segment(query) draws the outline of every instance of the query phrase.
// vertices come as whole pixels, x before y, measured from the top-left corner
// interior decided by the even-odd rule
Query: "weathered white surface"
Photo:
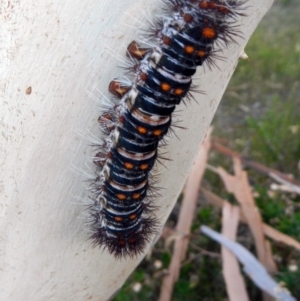
[[[90,173],[86,165],[87,158],[92,152],[89,141],[81,137],[78,132],[100,135],[97,128],[98,104],[88,96],[87,90],[100,99],[100,91],[106,92],[109,81],[122,72],[116,67],[119,63],[114,56],[104,50],[106,45],[124,57],[125,47],[137,35],[136,28],[141,26],[129,14],[140,20],[146,19],[140,11],[148,8],[152,13],[161,6],[161,0],[124,0],[120,1],[100,0],[48,0],[44,1],[24,0],[2,0],[1,5],[1,18],[0,53],[1,71],[0,86],[1,100],[0,123],[1,131],[0,238],[0,300],[22,301],[67,300],[106,300],[119,288],[141,259],[117,262],[110,256],[92,247],[85,229],[81,203],[74,197],[83,198],[87,195],[82,184],[84,178],[72,171],[73,165]],[[239,53],[273,0],[249,0],[248,17],[243,19],[241,30],[246,40],[239,40],[240,46],[232,45],[224,54],[230,59],[218,63],[219,69],[201,71],[194,83],[199,82],[206,95],[197,95],[198,103],[193,102],[180,106],[182,125],[190,129],[176,131],[180,139],[172,138],[168,147],[168,156],[175,161],[165,163],[168,169],[161,168],[161,187],[165,188],[163,195],[157,202],[161,207],[158,215],[162,222],[166,220],[183,185],[196,153],[234,69]],[[32,89],[31,95],[25,94],[29,85]]]

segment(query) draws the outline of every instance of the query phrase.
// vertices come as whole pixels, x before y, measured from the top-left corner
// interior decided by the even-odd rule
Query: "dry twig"
[[[237,157],[233,157],[234,172],[235,174],[234,176],[229,174],[221,167],[217,168],[209,168],[217,172],[222,179],[226,187],[227,191],[233,193],[240,204],[243,213],[246,219],[250,229],[254,238],[255,245],[258,255],[259,259],[266,268],[270,273],[277,273],[277,268],[272,256],[271,251],[268,247],[264,238],[262,220],[251,193],[251,188],[248,182],[248,178],[246,172],[242,170],[241,160]],[[267,301],[271,300],[268,295],[264,294],[264,300]]]
[[[277,189],[283,190],[286,191],[293,193],[299,194],[300,196],[300,185],[296,185],[287,180],[282,178],[276,174],[272,173],[270,173],[270,177],[272,178],[279,183],[282,184],[279,188],[277,185]]]
[[[294,248],[299,251],[300,251],[300,243],[293,238],[283,233],[264,223],[263,224],[263,228],[264,234],[274,241],[282,243]],[[223,207],[225,202],[227,203],[228,202],[224,200],[215,194],[202,187],[201,188],[201,193],[203,194],[207,201],[216,206],[220,208],[222,208]],[[246,223],[247,223],[247,221],[245,217],[241,211],[239,217],[241,222]]]
[[[238,259],[244,266],[244,271],[252,280],[256,285],[271,296],[275,297],[279,301],[296,301],[296,299],[285,289],[281,287],[273,280],[267,272],[264,266],[245,248],[239,244],[235,242],[230,240],[222,235],[214,231],[206,226],[201,226],[201,231],[206,235],[223,245],[231,251]]]
[[[246,172],[242,170],[241,162],[239,158],[235,157],[233,158],[235,175],[234,176],[229,174],[221,167],[212,169],[217,172],[222,179],[226,187],[227,191],[233,193],[240,204],[242,212],[245,217],[253,235],[258,256],[260,260],[270,273],[274,273],[277,271],[276,267],[271,255],[268,251],[265,241],[263,231],[262,220],[251,193],[251,188],[248,182],[248,178]]]
[[[229,298],[230,301],[249,301],[249,299],[243,277],[242,277],[237,259],[227,248],[222,245],[222,249],[221,251],[222,255],[223,273]],[[233,206],[226,202],[224,202],[223,210],[222,225],[222,232],[223,236],[231,240],[235,240],[238,225],[239,217],[239,207]]]
[[[217,143],[218,138],[214,138],[212,141],[212,149],[213,149],[229,157],[235,158],[239,158],[245,166],[251,167],[252,168],[261,173],[266,175],[278,181],[282,180],[292,185],[297,187],[299,189],[300,185],[299,181],[295,180],[296,179],[291,179],[289,175],[282,173],[274,169],[265,166],[261,164],[248,159],[244,157],[240,154],[226,147],[218,142]],[[276,175],[276,179],[275,178]]]
[[[199,186],[204,173],[210,147],[210,130],[202,144],[194,165],[192,168],[191,172],[186,184],[185,193],[180,212],[178,222],[176,227],[176,231],[179,235],[175,239],[175,241],[172,259],[169,267],[168,274],[163,279],[159,301],[167,301],[171,300],[174,283],[178,280],[181,263],[185,257],[189,239],[190,229],[194,214],[198,196]]]

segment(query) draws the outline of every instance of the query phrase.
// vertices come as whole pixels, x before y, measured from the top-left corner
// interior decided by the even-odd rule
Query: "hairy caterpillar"
[[[216,64],[218,48],[225,47],[230,43],[235,42],[234,38],[239,35],[235,24],[244,2],[236,0],[215,0],[211,1],[199,0],[165,0],[166,12],[166,17],[156,22],[155,28],[151,28],[147,46],[141,46],[134,41],[129,44],[127,53],[132,63],[130,74],[133,79],[129,82],[114,79],[109,86],[109,91],[114,97],[119,99],[118,105],[108,108],[99,118],[99,122],[105,137],[95,156],[94,160],[97,170],[97,176],[92,185],[92,203],[90,207],[94,243],[99,245],[106,249],[117,258],[126,257],[133,257],[142,252],[152,236],[157,230],[158,223],[155,216],[154,195],[151,182],[151,170],[159,157],[158,148],[165,143],[164,136],[169,133],[172,122],[172,113],[185,97],[189,97],[192,90],[192,77],[195,73],[198,66],[205,64],[212,66]]]

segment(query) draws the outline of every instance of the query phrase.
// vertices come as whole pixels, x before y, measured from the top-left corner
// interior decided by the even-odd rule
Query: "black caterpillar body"
[[[163,137],[169,132],[172,121],[172,114],[175,108],[191,91],[192,77],[196,71],[197,67],[207,63],[213,66],[217,57],[216,53],[218,49],[215,45],[226,45],[234,41],[234,37],[238,35],[235,25],[237,15],[241,15],[241,8],[243,3],[237,0],[214,0],[210,1],[200,0],[165,0],[167,16],[156,25],[151,41],[153,47],[140,47],[135,41],[128,46],[128,53],[133,65],[132,71],[133,79],[131,83],[114,80],[110,83],[109,90],[112,94],[120,99],[119,104],[104,112],[98,119],[106,138],[94,158],[94,162],[97,167],[97,177],[94,182],[91,211],[93,233],[92,238],[95,243],[105,248],[117,258],[126,257],[133,257],[143,252],[153,234],[157,232],[158,224],[155,215],[155,209],[151,192],[150,173],[158,157],[158,147],[164,143]]]

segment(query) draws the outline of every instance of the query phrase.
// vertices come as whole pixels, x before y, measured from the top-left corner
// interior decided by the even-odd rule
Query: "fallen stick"
[[[199,188],[205,169],[209,151],[210,149],[210,130],[204,140],[196,159],[194,166],[193,166],[186,184],[184,196],[178,221],[176,228],[176,234],[172,259],[167,273],[163,280],[160,294],[159,301],[169,301],[172,297],[174,283],[178,280],[181,264],[185,257],[188,244],[190,231],[198,197],[199,192]]]
[[[267,247],[264,236],[262,224],[262,219],[259,212],[257,208],[251,192],[251,188],[248,181],[247,173],[242,170],[241,160],[237,157],[233,157],[234,176],[226,172],[227,171],[220,167],[218,168],[210,167],[210,169],[217,173],[221,178],[225,186],[227,191],[233,193],[236,199],[239,203],[242,211],[246,219],[254,239],[256,250],[258,254],[259,259],[267,269],[270,273],[276,273],[277,269],[274,261],[272,256]]]
[[[287,290],[283,288],[273,280],[267,272],[264,266],[245,248],[238,243],[234,242],[206,226],[201,226],[201,231],[206,235],[212,239],[223,245],[233,253],[236,257],[244,266],[243,270],[256,285],[271,296],[275,297],[279,301],[297,301]]]
[[[269,238],[277,242],[279,242],[294,248],[299,251],[300,251],[300,242],[299,242],[293,238],[283,233],[264,223],[263,224],[263,230],[265,235]],[[215,194],[206,189],[202,187],[201,188],[201,193],[203,194],[207,201],[216,206],[220,208],[222,208],[227,201],[221,198]],[[241,222],[246,223],[247,223],[247,221],[245,217],[241,211],[239,217]]]
[[[264,165],[251,160],[232,150],[228,148],[216,141],[216,139],[213,139],[211,145],[212,149],[213,149],[229,157],[235,157],[240,159],[244,165],[252,168],[259,172],[268,176],[274,179],[274,175],[276,175],[277,176],[275,180],[281,179],[289,183],[294,186],[300,187],[300,182],[294,179],[291,179],[288,175],[271,168],[264,166]]]
[[[230,301],[250,301],[248,296],[244,279],[241,273],[238,261],[234,255],[224,246],[222,245],[221,251],[222,257],[223,274],[226,286],[227,293]],[[222,232],[223,236],[235,242],[239,219],[240,211],[238,207],[232,205],[226,202],[224,202],[222,213]]]

